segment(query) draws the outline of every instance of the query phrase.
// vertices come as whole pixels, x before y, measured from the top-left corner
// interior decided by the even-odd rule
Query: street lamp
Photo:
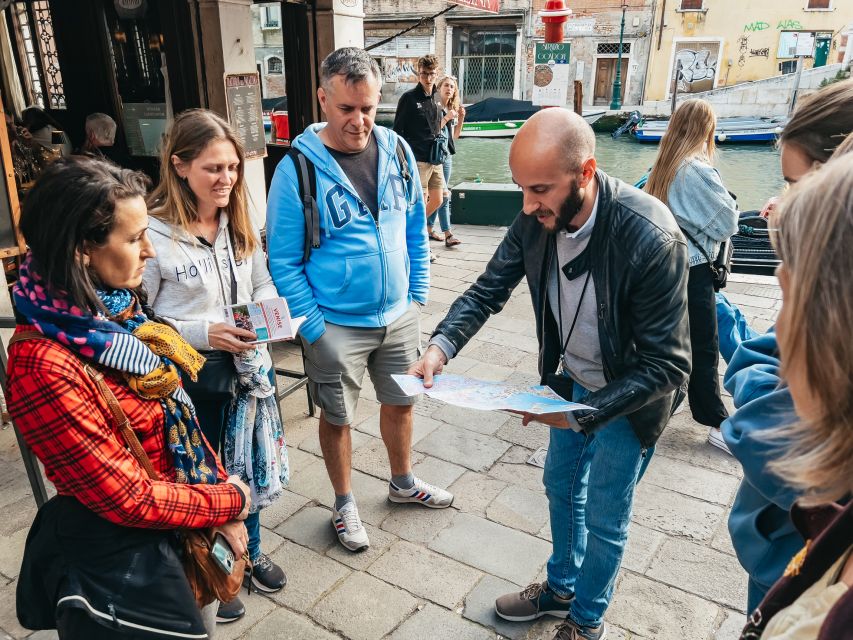
[[[626,11],[628,6],[626,1],[622,3],[622,13],[618,54],[616,72],[613,87],[612,100],[610,106],[610,110],[617,110],[621,108],[621,90],[622,86],[621,77],[621,65],[623,49],[623,40],[624,36]]]

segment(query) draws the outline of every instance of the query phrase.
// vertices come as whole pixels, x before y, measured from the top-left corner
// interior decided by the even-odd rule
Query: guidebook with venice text
[[[256,343],[264,343],[293,339],[297,333],[305,317],[291,318],[286,300],[280,297],[243,304],[230,305],[225,308],[227,321],[234,326],[254,332],[257,337]]]

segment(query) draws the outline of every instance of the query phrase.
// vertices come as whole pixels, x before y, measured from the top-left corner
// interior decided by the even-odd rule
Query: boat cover
[[[531,101],[524,101],[502,98],[488,98],[466,108],[465,122],[474,122],[505,121],[526,120],[541,109],[541,107],[533,105]]]

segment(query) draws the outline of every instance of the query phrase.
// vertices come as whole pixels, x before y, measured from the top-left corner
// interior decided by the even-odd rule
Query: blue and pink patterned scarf
[[[48,289],[39,275],[29,252],[20,268],[18,281],[13,289],[13,300],[17,310],[42,334],[59,342],[80,357],[121,373],[136,394],[147,399],[158,399],[164,409],[166,443],[173,456],[178,483],[213,484],[218,480],[215,456],[209,449],[202,435],[192,402],[181,385],[178,367],[193,378],[205,360],[170,327],[150,321],[144,314],[134,294],[126,289],[96,292],[110,315],[94,315],[72,304],[65,292]]]

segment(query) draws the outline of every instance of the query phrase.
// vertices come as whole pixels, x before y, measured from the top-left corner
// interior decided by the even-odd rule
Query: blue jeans
[[[548,499],[553,540],[552,553],[547,565],[548,586],[560,596],[574,595],[569,614],[576,623],[586,626],[599,626],[611,599],[627,538],[635,486],[644,473],[653,453],[653,448],[643,449],[625,416],[607,423],[590,435],[566,429],[551,428],[543,479]],[[575,382],[573,396],[578,401],[587,391]]]
[[[446,197],[440,206],[427,220],[428,227],[432,228],[435,222],[436,217],[438,217],[442,232],[446,232],[451,229],[450,220],[451,211],[450,202],[450,197]],[[449,192],[450,187],[449,182],[452,169],[452,157],[449,153],[443,165],[443,172],[446,188]]]
[[[248,535],[248,551],[250,559],[254,562],[260,556],[261,552],[260,525],[260,510],[254,513],[250,513],[244,522]]]

